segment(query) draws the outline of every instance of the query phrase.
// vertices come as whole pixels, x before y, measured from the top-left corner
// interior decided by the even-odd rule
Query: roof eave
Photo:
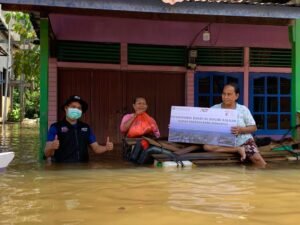
[[[275,18],[290,19],[296,19],[300,18],[300,12],[299,8],[294,6],[279,5],[273,6],[275,5],[266,6],[268,5],[254,5],[242,4],[195,2],[184,2],[173,5],[166,4],[159,0],[113,0],[115,1],[107,0],[98,1],[90,0],[77,1],[71,0],[62,0],[58,1],[48,0],[0,0],[0,3],[6,8],[12,8],[16,10],[22,10],[22,7],[26,7],[30,6],[33,10],[42,11],[50,7],[59,7],[67,9],[92,10],[114,11],[138,13],[138,12],[147,13],[173,14],[196,15],[230,16],[245,17]]]

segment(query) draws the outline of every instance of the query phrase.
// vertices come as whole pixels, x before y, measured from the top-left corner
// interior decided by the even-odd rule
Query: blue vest
[[[59,149],[57,149],[52,157],[52,161],[57,162],[87,162],[89,159],[88,148],[89,144],[90,128],[87,124],[77,120],[77,124],[75,126],[70,124],[69,122],[64,119],[64,120],[58,122],[53,124],[52,126],[55,126],[57,131],[58,139],[60,143]]]

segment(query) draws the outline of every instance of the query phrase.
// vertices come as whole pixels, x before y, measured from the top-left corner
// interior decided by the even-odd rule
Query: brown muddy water
[[[267,169],[257,169],[250,166],[237,165],[227,166],[211,166],[181,169],[165,168],[139,167],[108,157],[104,160],[96,161],[86,165],[79,165],[55,166],[42,163],[37,160],[38,145],[38,127],[22,127],[18,125],[8,125],[6,129],[6,137],[1,133],[1,148],[3,152],[11,150],[16,153],[16,157],[6,170],[0,173],[0,224],[11,225],[19,224],[68,225],[96,225],[100,224],[109,225],[197,225],[201,224],[208,225],[218,224],[227,225],[299,225],[300,213],[300,162],[282,163],[269,165]]]

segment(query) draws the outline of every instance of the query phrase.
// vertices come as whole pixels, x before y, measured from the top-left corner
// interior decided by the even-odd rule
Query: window
[[[243,81],[243,73],[235,73],[213,72],[196,72],[195,75],[195,106],[204,107],[210,107],[216,104],[221,103],[222,99],[221,96],[224,85],[231,82],[237,83],[240,88],[240,96],[238,101],[241,105],[243,101],[243,93],[242,89]]]
[[[250,109],[256,121],[258,129],[257,134],[283,134],[286,130],[290,128],[291,114],[291,79],[289,74],[281,74],[259,73],[250,73]]]

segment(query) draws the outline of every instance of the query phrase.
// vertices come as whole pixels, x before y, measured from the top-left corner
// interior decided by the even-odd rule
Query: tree
[[[20,121],[25,117],[31,118],[39,117],[39,98],[40,88],[39,84],[40,76],[40,49],[39,45],[34,45],[32,44],[36,38],[36,35],[31,22],[29,14],[24,13],[20,12],[7,12],[4,16],[7,24],[10,24],[12,31],[19,35],[20,39],[17,43],[18,48],[14,50],[13,54],[12,67],[15,80],[19,81],[19,93],[20,99],[19,104],[15,101],[14,107],[20,107]]]

